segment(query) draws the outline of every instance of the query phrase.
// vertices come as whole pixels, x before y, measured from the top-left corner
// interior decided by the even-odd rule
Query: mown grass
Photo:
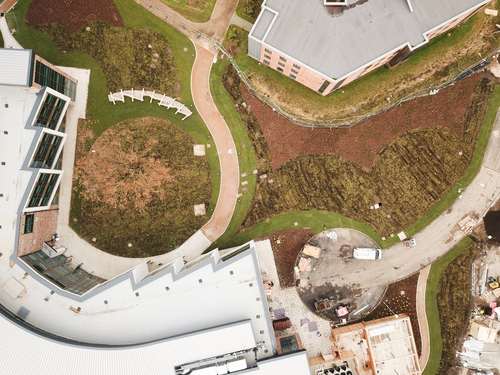
[[[265,66],[247,55],[248,47],[248,32],[242,31],[242,50],[235,58],[238,65],[250,75],[254,86],[268,95],[286,111],[291,114],[321,121],[332,119],[351,118],[342,122],[356,122],[360,115],[373,113],[388,107],[401,98],[416,91],[447,80],[458,75],[460,70],[480,60],[478,53],[486,54],[500,45],[500,35],[492,33],[498,18],[485,18],[482,11],[466,22],[431,41],[412,55],[407,61],[391,70],[384,66],[326,97],[320,95],[282,74]],[[498,7],[498,3],[489,5],[489,7]],[[391,97],[391,102],[386,101],[386,97]],[[483,37],[484,33],[488,33],[488,37]]]
[[[108,92],[104,72],[95,59],[82,52],[59,53],[55,45],[48,36],[34,29],[29,28],[24,21],[31,0],[22,0],[17,3],[14,11],[19,25],[19,30],[16,34],[17,39],[23,47],[32,49],[39,55],[53,64],[87,69],[91,69],[87,109],[87,118],[86,123],[91,126],[95,138],[110,127],[119,122],[130,118],[152,116],[165,118],[185,130],[199,143],[204,144],[208,141],[210,133],[194,107],[190,87],[190,76],[195,57],[195,47],[189,39],[162,21],[134,2],[129,0],[114,0],[126,27],[141,29],[148,29],[162,35],[167,41],[174,54],[175,63],[178,69],[180,82],[180,101],[191,109],[195,113],[187,119],[182,121],[182,115],[175,115],[175,111],[160,107],[147,101],[141,102],[128,100],[124,103],[117,103],[115,107],[107,98]],[[221,171],[216,148],[206,149],[206,156],[211,168],[212,184],[212,196],[207,214],[209,217],[216,204],[219,192],[220,180],[217,173]],[[74,224],[73,218],[79,218],[81,211],[78,207],[78,196],[72,199],[71,217],[70,224]],[[78,232],[79,228],[76,224],[73,228]]]
[[[442,334],[440,320],[440,313],[438,307],[438,292],[440,280],[444,271],[446,274],[446,267],[470,246],[476,246],[469,237],[465,238],[441,258],[432,264],[430,272],[427,281],[425,296],[425,301],[427,320],[429,328],[430,344],[430,354],[428,362],[423,372],[423,375],[433,375],[437,373],[440,365],[443,348]],[[470,274],[470,268],[465,271],[463,270],[460,272]],[[454,312],[450,308],[450,313]],[[454,346],[449,349],[454,350]]]
[[[339,227],[344,228],[350,228],[355,229],[366,234],[379,244],[382,248],[386,247],[380,236],[369,227],[357,221],[341,215],[332,212],[313,210],[309,211],[291,212],[275,216],[246,230],[227,241],[223,242],[219,241],[220,248],[228,248],[240,245],[253,239],[271,233],[282,230],[298,228],[301,229],[311,229],[318,233],[326,229]],[[297,226],[294,225],[297,221]]]
[[[224,117],[225,121],[229,128],[236,146],[240,170],[240,182],[249,181],[245,187],[249,189],[245,191],[239,190],[244,195],[238,199],[234,212],[229,225],[225,232],[212,247],[215,248],[229,240],[238,231],[245,216],[252,202],[255,189],[256,179],[256,175],[253,174],[253,170],[256,169],[256,161],[254,151],[250,140],[240,117],[228,95],[222,83],[222,76],[226,68],[229,64],[229,60],[219,60],[212,66],[210,78],[210,88],[212,97],[219,111]],[[247,177],[241,177],[242,173],[247,173]]]
[[[210,19],[217,0],[160,0],[164,3],[177,12],[181,15],[194,22],[203,23],[201,22],[206,22]]]

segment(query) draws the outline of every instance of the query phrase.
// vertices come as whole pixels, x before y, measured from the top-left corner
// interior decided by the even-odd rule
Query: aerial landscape
[[[3,359],[0,374],[125,374],[220,375],[236,373],[318,375],[500,375],[500,0],[0,0],[0,324]]]

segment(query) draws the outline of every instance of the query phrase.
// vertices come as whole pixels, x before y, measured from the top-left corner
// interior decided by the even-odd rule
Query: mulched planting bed
[[[463,130],[464,115],[481,75],[477,74],[441,91],[435,95],[415,99],[381,115],[375,116],[351,128],[345,129],[325,129],[304,127],[295,125],[285,117],[279,115],[270,107],[249,94],[243,83],[240,87],[243,97],[260,124],[269,146],[272,168],[276,169],[287,161],[301,155],[328,154],[341,156],[358,164],[367,169],[372,168],[375,159],[382,149],[395,139],[412,130],[431,127],[444,127],[453,131],[458,137],[462,137]]]
[[[379,305],[362,320],[365,321],[377,319],[397,314],[407,314],[410,318],[416,346],[419,356],[421,355],[422,345],[418,320],[416,302],[416,297],[417,285],[419,277],[419,272],[404,279],[389,285]],[[381,302],[385,300],[385,304]]]
[[[75,169],[75,178],[79,188],[82,215],[79,221],[82,237],[102,250],[117,255],[129,257],[144,257],[162,254],[174,249],[185,241],[208,221],[207,216],[194,216],[194,205],[203,204],[208,207],[211,195],[211,187],[210,168],[205,157],[194,156],[193,149],[194,139],[186,132],[165,119],[150,117],[132,119],[121,122],[107,130],[99,137],[85,157],[78,158]]]
[[[260,175],[267,175],[258,179],[253,203],[244,220],[241,231],[278,214],[295,211],[314,210],[333,211],[368,225],[385,238],[407,227],[425,214],[429,209],[443,198],[465,173],[471,161],[477,137],[490,101],[494,84],[487,76],[476,75],[433,96],[404,103],[401,108],[361,124],[350,130],[317,130],[299,127],[288,122],[285,128],[279,132],[279,137],[267,138],[265,129],[277,117],[272,117],[272,110],[259,121],[251,101],[245,99],[245,94],[241,94],[239,78],[228,69],[223,78],[224,84],[242,118],[253,144]],[[339,134],[344,133],[341,144],[337,143],[331,146],[343,148],[342,157],[327,153],[321,142],[335,132]],[[271,163],[277,163],[269,150],[280,146],[286,158],[295,156],[276,169],[271,168]],[[286,134],[297,132],[312,135],[305,139],[290,137]],[[295,148],[302,148],[302,152],[311,151],[306,155],[297,156]],[[377,203],[381,203],[381,209],[369,209]],[[280,139],[288,139],[286,144]]]
[[[116,6],[112,0],[33,0],[30,5],[26,17],[26,22],[28,26],[33,27],[40,24],[56,23],[62,26],[71,32],[75,32],[88,22],[99,20],[107,23],[112,26],[123,27],[123,21]]]
[[[144,89],[157,92],[172,97],[176,97],[180,90],[180,84],[179,75],[172,50],[163,36],[146,29],[142,30],[113,27],[101,21],[93,21],[74,33],[70,33],[63,27],[57,24],[46,24],[35,27],[49,36],[54,42],[60,52],[80,51],[89,54],[98,62],[104,72],[109,92],[134,89]]]
[[[316,233],[316,231],[304,229],[289,229],[271,233],[265,236],[255,239],[255,241],[259,241],[269,239],[271,243],[275,262],[278,274],[280,284],[282,288],[295,286],[293,270],[298,256],[303,247]]]

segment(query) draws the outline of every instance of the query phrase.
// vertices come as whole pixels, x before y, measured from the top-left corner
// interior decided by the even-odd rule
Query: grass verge
[[[261,10],[261,6],[264,0],[239,0],[236,10],[236,14],[241,18],[253,24],[256,20]]]
[[[253,239],[271,233],[282,230],[298,228],[305,229],[311,229],[318,233],[322,231],[326,228],[334,228],[339,227],[355,229],[366,234],[380,245],[385,244],[379,235],[369,227],[352,219],[346,217],[332,212],[322,211],[301,211],[299,212],[291,212],[275,216],[268,220],[258,224],[248,229],[227,241],[223,242],[219,241],[219,248],[227,248],[240,245]],[[297,227],[294,222],[298,223]]]
[[[427,281],[426,292],[425,296],[426,312],[429,329],[430,343],[430,354],[428,362],[423,372],[423,375],[433,375],[437,373],[441,360],[443,347],[442,344],[442,337],[439,311],[437,302],[438,294],[438,286],[443,270],[469,246],[473,241],[468,237],[466,237],[446,254],[432,265]]]
[[[240,177],[240,181],[249,181],[245,187],[249,189],[241,193],[244,195],[238,199],[232,218],[228,227],[225,232],[210,249],[217,247],[226,242],[237,233],[246,214],[252,202],[256,183],[256,176],[252,172],[256,167],[255,157],[252,145],[242,121],[222,83],[222,76],[226,68],[229,64],[229,60],[219,60],[212,67],[210,78],[210,88],[212,97],[220,113],[224,116],[236,146],[240,170],[240,174],[247,173],[247,176],[243,178]]]

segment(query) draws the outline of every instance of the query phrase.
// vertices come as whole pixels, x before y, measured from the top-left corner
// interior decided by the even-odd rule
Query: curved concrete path
[[[210,93],[209,81],[212,64],[217,56],[195,43],[196,51],[197,52],[191,78],[193,99],[197,109],[211,133],[216,146],[220,162],[221,183],[218,201],[212,217],[201,230],[206,237],[212,242],[216,241],[225,231],[231,219],[236,203],[239,185],[239,169],[237,151],[230,130],[219,112]]]
[[[430,265],[420,271],[417,287],[417,291],[416,298],[418,322],[420,330],[421,341],[422,349],[421,355],[419,358],[419,363],[422,373],[425,368],[429,359],[430,351],[430,338],[428,322],[426,314],[425,296],[426,292],[427,281],[431,267]]]

